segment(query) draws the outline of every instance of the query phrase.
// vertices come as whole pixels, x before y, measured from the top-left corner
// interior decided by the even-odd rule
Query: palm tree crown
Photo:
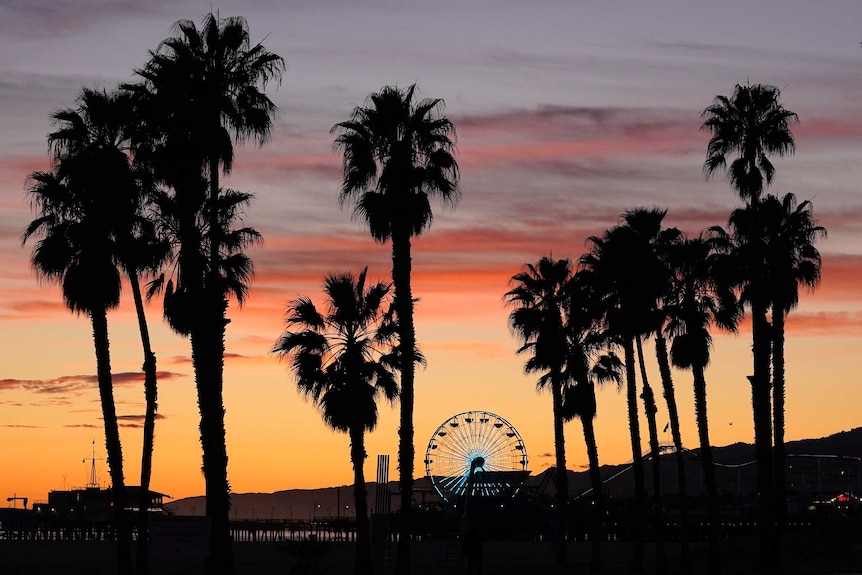
[[[175,35],[164,40],[156,51],[151,51],[149,63],[135,72],[145,81],[141,86],[125,86],[139,95],[149,92],[149,103],[159,113],[143,117],[145,121],[159,120],[149,135],[159,134],[166,140],[178,140],[186,144],[194,142],[199,151],[200,168],[214,168],[206,165],[214,155],[226,173],[231,171],[233,160],[232,139],[240,142],[250,139],[263,143],[271,134],[275,104],[261,91],[271,82],[280,83],[285,65],[281,57],[268,51],[262,44],[251,44],[247,21],[241,17],[220,18],[210,12],[199,29],[191,20],[180,20],[174,24]],[[217,172],[209,175],[217,180]]]
[[[570,298],[567,290],[572,278],[572,266],[568,259],[555,260],[549,257],[543,257],[535,264],[526,264],[524,270],[512,277],[513,288],[506,294],[507,301],[515,307],[509,318],[510,327],[516,332],[523,342],[517,353],[531,353],[524,366],[527,372],[543,372],[537,384],[540,389],[552,383],[553,378],[560,378],[566,368],[569,355],[565,311]]]
[[[663,300],[663,311],[667,320],[663,332],[672,338],[671,357],[675,366],[688,369],[694,365],[704,367],[708,366],[712,339],[708,328],[712,323],[727,331],[735,331],[742,312],[729,286],[722,284],[715,271],[716,249],[713,240],[702,235],[695,238],[687,238],[669,248],[668,259],[671,271],[670,285]]]
[[[393,350],[396,326],[389,302],[390,284],[378,282],[366,287],[367,268],[355,278],[352,274],[329,275],[325,280],[324,289],[327,297],[326,310],[322,313],[308,297],[302,297],[290,302],[286,319],[288,329],[279,340],[273,351],[288,360],[301,392],[311,398],[320,407],[325,421],[333,429],[346,432],[358,425],[369,431],[373,430],[377,421],[376,397],[381,391],[390,402],[397,397],[398,389],[394,374],[398,365]]]
[[[452,154],[455,146],[455,128],[451,121],[441,114],[444,102],[439,99],[424,99],[414,102],[415,84],[403,90],[389,85],[369,96],[369,104],[354,109],[350,120],[335,125],[332,130],[337,135],[334,147],[344,153],[344,174],[340,200],[356,199],[355,214],[368,223],[372,236],[379,241],[385,241],[400,233],[417,236],[430,225],[433,217],[428,196],[439,196],[444,202],[454,205],[458,199],[458,166]]]
[[[784,108],[780,101],[780,91],[777,87],[759,84],[742,86],[737,84],[730,98],[720,95],[716,96],[712,104],[700,114],[705,119],[703,127],[712,133],[707,148],[707,158],[704,164],[704,172],[708,177],[717,170],[726,168],[731,185],[744,200],[758,201],[765,187],[770,184],[774,175],[774,167],[769,158],[772,153],[781,156],[794,153],[795,142],[789,127],[790,122],[798,121],[798,115]],[[731,153],[736,155],[727,168],[728,157]]]

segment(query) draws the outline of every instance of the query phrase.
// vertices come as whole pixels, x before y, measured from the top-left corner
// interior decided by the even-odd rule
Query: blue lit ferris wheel
[[[439,496],[446,501],[452,501],[466,494],[472,469],[474,471],[471,496],[495,496],[514,495],[523,481],[529,476],[527,452],[523,440],[513,425],[500,416],[486,411],[468,411],[453,416],[439,426],[430,439],[426,452],[426,475]]]

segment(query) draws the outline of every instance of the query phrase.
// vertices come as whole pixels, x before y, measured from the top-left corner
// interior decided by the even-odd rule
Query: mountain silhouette
[[[788,458],[788,491],[790,498],[799,497],[809,498],[830,497],[842,492],[862,492],[859,458],[862,454],[862,427],[820,438],[786,442]],[[288,520],[306,520],[314,518],[353,517],[353,485],[343,485],[314,489],[295,489],[266,493],[235,493],[231,495],[231,519]],[[726,446],[713,448],[718,487],[721,492],[749,498],[755,488],[757,467],[754,463],[754,445],[745,443],[736,443]],[[600,467],[605,490],[609,497],[630,497],[633,493],[633,481],[627,463]],[[527,497],[552,498],[555,491],[553,468],[548,468],[527,478],[521,490]],[[175,500],[164,505],[170,512],[179,515],[204,515],[206,503],[203,495]],[[699,470],[700,466],[698,450],[686,450],[684,459],[689,469],[687,491],[693,497],[703,493]],[[663,495],[671,495],[677,492],[675,464],[670,450],[661,455]],[[590,482],[587,471],[568,471],[569,492],[573,500],[589,494]],[[416,478],[413,501],[417,504],[438,504],[439,499],[428,479]],[[398,483],[391,480],[388,487],[393,512],[398,509]],[[369,481],[366,485],[370,510],[374,512],[377,484]],[[647,477],[647,489],[652,490],[651,480]]]

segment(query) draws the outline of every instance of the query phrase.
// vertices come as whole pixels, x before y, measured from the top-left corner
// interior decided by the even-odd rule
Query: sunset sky
[[[245,221],[263,234],[264,244],[250,251],[257,269],[248,304],[229,311],[225,393],[230,482],[237,493],[348,484],[352,479],[347,436],[327,430],[314,407],[300,397],[286,367],[268,352],[282,331],[285,302],[303,293],[320,302],[322,278],[328,273],[369,269],[370,278],[389,278],[390,246],[375,243],[348,207],[337,205],[342,159],[332,151],[331,127],[383,85],[418,83],[423,96],[442,98],[457,129],[462,200],[454,211],[435,204],[434,226],[413,244],[417,336],[429,365],[417,372],[415,417],[417,476],[423,474],[426,443],[439,424],[459,411],[486,410],[502,415],[521,432],[535,473],[554,463],[550,395],[536,393],[534,376],[525,376],[503,299],[511,276],[543,255],[576,259],[584,252],[586,238],[616,224],[626,208],[655,205],[669,210],[666,223],[692,234],[725,221],[740,201],[721,175],[705,181],[702,170],[708,134],[699,130],[701,110],[739,83],[765,83],[781,87],[784,105],[798,114],[796,155],[775,161],[777,176],[771,191],[813,200],[815,217],[829,232],[820,245],[824,279],[815,294],[804,292],[787,325],[787,440],[821,436],[860,426],[862,345],[862,3],[837,1],[689,2],[453,1],[176,1],[0,1],[0,498],[17,494],[44,501],[49,490],[86,484],[92,440],[99,458],[105,458],[90,322],[65,310],[58,285],[40,284],[29,266],[30,244],[21,247],[21,233],[32,217],[25,193],[28,173],[49,168],[46,139],[51,111],[73,105],[81,86],[112,88],[132,77],[179,18],[199,20],[209,9],[247,17],[253,40],[285,58],[288,67],[281,87],[268,90],[281,111],[270,143],[239,148],[229,186],[256,194]],[[188,341],[170,332],[155,301],[147,310],[161,373],[152,488],[177,498],[203,493],[197,410]],[[711,437],[715,445],[752,441],[750,330],[747,318],[738,335],[717,334],[708,380]],[[108,316],[115,390],[120,415],[127,484],[138,484],[143,412],[142,351],[127,288],[122,307]],[[631,460],[623,393],[600,389],[596,429],[601,463],[622,463]],[[376,454],[392,455],[391,477],[397,477],[397,408],[382,404],[378,428],[367,438],[367,478],[373,479]],[[674,371],[686,447],[697,446],[690,372]],[[578,471],[587,465],[580,424],[566,425],[568,466]],[[104,460],[97,462],[100,481],[109,482]],[[659,405],[659,425],[664,428],[667,407]],[[660,389],[656,368],[650,383]]]

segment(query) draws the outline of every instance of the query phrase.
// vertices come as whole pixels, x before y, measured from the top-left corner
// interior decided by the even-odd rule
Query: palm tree
[[[675,390],[671,370],[667,341],[662,332],[661,323],[654,332],[655,344],[655,352],[665,400],[668,407],[668,421],[674,445],[674,453],[677,475],[679,514],[679,530],[678,535],[680,543],[680,573],[691,573],[691,558],[688,534],[688,515],[687,510],[688,504],[686,484],[685,460],[680,429],[678,409],[675,397]],[[662,317],[665,312],[661,310]],[[663,316],[660,322],[664,321]]]
[[[655,520],[657,525],[663,524],[660,501],[660,480],[658,435],[655,417],[657,410],[652,389],[647,380],[642,347],[642,335],[649,334],[656,322],[658,301],[664,289],[666,271],[658,253],[658,246],[670,241],[680,233],[675,228],[664,230],[661,226],[666,211],[653,208],[639,208],[625,211],[622,223],[599,237],[588,238],[592,249],[579,260],[582,270],[599,292],[599,304],[607,327],[622,343],[625,353],[627,402],[629,411],[629,425],[632,444],[636,507],[634,549],[631,569],[643,569],[643,544],[642,533],[646,499],[636,397],[635,349],[637,349],[643,383],[642,396],[649,430],[655,502]],[[667,568],[661,531],[656,530],[657,569],[661,572]]]
[[[639,296],[631,287],[630,278],[623,277],[629,265],[627,249],[623,247],[623,232],[617,227],[605,231],[602,235],[589,237],[590,251],[579,258],[580,274],[597,291],[597,301],[605,326],[620,343],[624,351],[626,398],[632,454],[632,465],[635,493],[635,508],[633,518],[633,549],[631,571],[641,571],[644,567],[644,519],[646,500],[643,461],[638,414],[634,340],[638,330],[634,311],[630,314],[628,308],[641,309],[639,305],[632,306],[630,302]]]
[[[166,246],[156,238],[153,222],[144,212],[147,208],[150,179],[146,171],[121,161],[117,153],[127,152],[129,125],[132,114],[131,102],[126,94],[119,92],[110,93],[84,88],[78,98],[78,107],[60,110],[52,115],[56,130],[49,134],[49,143],[58,155],[65,157],[79,155],[98,160],[98,155],[89,155],[87,149],[117,156],[116,173],[105,172],[103,165],[81,166],[99,173],[113,184],[113,193],[127,196],[126,211],[112,213],[112,220],[117,262],[125,273],[131,286],[141,337],[144,359],[146,413],[144,423],[138,527],[137,562],[139,574],[148,572],[148,525],[149,489],[151,475],[157,400],[157,364],[150,340],[140,283],[141,273],[157,270],[167,255]]]
[[[720,568],[719,500],[708,427],[705,369],[709,363],[712,338],[709,329],[711,323],[729,331],[735,331],[741,310],[729,289],[721,284],[714,268],[716,252],[713,243],[702,235],[696,238],[688,238],[670,247],[667,257],[671,272],[670,285],[663,301],[663,309],[666,319],[664,333],[672,339],[670,354],[674,366],[692,371],[701,463],[708,497],[708,522],[710,529],[709,572],[716,573]]]
[[[513,276],[510,283],[513,287],[504,296],[509,304],[516,308],[509,314],[509,326],[523,342],[517,353],[530,353],[525,365],[526,373],[541,373],[536,385],[539,390],[549,388],[551,392],[554,433],[556,472],[556,515],[557,527],[553,543],[556,564],[563,566],[566,562],[565,536],[568,511],[568,485],[566,467],[563,400],[565,387],[573,378],[567,371],[570,355],[565,316],[567,302],[570,298],[568,292],[573,273],[571,263],[568,259],[556,260],[545,255],[535,264],[526,264],[523,271]]]
[[[767,258],[769,279],[772,293],[771,311],[772,319],[773,414],[774,434],[774,460],[777,512],[779,520],[784,520],[786,513],[786,475],[784,441],[785,363],[784,355],[785,319],[788,313],[798,305],[800,284],[813,290],[820,281],[821,256],[815,246],[816,239],[826,235],[825,227],[817,226],[812,214],[812,205],[809,200],[798,204],[794,194],[786,194],[782,199],[769,195],[763,200],[764,216],[769,241]]]
[[[737,83],[730,98],[718,94],[712,104],[702,112],[701,117],[706,119],[701,128],[709,130],[712,134],[707,147],[707,158],[704,164],[704,172],[708,177],[718,170],[725,170],[732,186],[739,194],[742,199],[753,203],[758,201],[762,193],[774,177],[774,167],[769,158],[773,153],[782,156],[795,152],[795,142],[788,125],[799,119],[795,113],[784,108],[780,101],[780,90],[774,86],[759,84],[742,86]],[[727,166],[728,154],[736,154],[735,158]]]
[[[173,330],[190,338],[199,408],[201,412],[201,442],[204,447],[204,463],[207,500],[207,513],[211,520],[210,553],[206,567],[209,573],[233,567],[233,559],[227,511],[230,507],[222,387],[210,382],[219,382],[223,370],[224,344],[224,328],[229,321],[226,317],[229,296],[235,298],[240,307],[245,303],[254,265],[243,249],[260,241],[260,234],[251,227],[236,227],[252,197],[251,194],[223,188],[219,194],[217,232],[209,231],[209,203],[204,201],[204,194],[197,194],[198,204],[189,201],[191,194],[160,190],[154,196],[161,232],[172,244],[170,271],[153,281],[148,295],[152,296],[164,288],[164,316]],[[199,295],[207,293],[199,281],[211,265],[216,268],[225,291],[220,308],[216,309]],[[222,246],[218,261],[209,263],[207,246],[213,233],[218,233]],[[202,359],[215,349],[220,360],[212,364]],[[205,182],[200,180],[199,190],[204,188]],[[183,188],[186,193],[193,189]]]
[[[641,277],[640,281],[648,281],[661,292],[660,300],[653,309],[654,313],[648,323],[646,335],[654,336],[655,353],[662,385],[662,390],[668,410],[668,423],[665,429],[670,428],[673,440],[677,477],[679,512],[680,569],[683,574],[691,571],[691,561],[688,537],[685,459],[682,443],[679,417],[667,343],[662,329],[667,320],[667,312],[664,308],[664,301],[672,287],[669,254],[682,240],[682,233],[675,228],[661,229],[666,210],[639,208],[627,212],[624,218],[628,226],[632,227],[639,239],[651,248],[653,258],[649,273]],[[641,342],[638,337],[637,343],[642,378],[645,383],[644,397],[648,411],[655,413],[656,409],[651,389],[646,385],[647,377]],[[653,477],[661,477],[658,467],[659,457],[656,453],[658,447],[657,428],[653,434],[651,428],[651,447],[653,451]],[[656,521],[662,523],[660,501],[657,493]],[[663,561],[663,551],[659,550],[658,558]]]
[[[130,531],[126,513],[126,495],[119,428],[113,393],[109,346],[107,311],[117,306],[120,300],[121,278],[116,259],[117,246],[113,215],[128,213],[129,195],[115,193],[115,188],[129,183],[120,181],[114,176],[128,175],[128,158],[116,149],[87,146],[81,149],[54,148],[54,168],[49,172],[34,172],[30,177],[29,191],[32,208],[39,214],[27,227],[23,236],[24,243],[33,236],[40,236],[32,252],[31,263],[39,277],[62,284],[63,301],[72,312],[89,315],[92,325],[97,367],[97,377],[105,431],[107,456],[112,485],[113,506],[116,529],[117,565],[119,573],[131,573]]]
[[[758,464],[757,484],[760,534],[761,541],[758,560],[760,571],[767,572],[775,554],[780,552],[774,548],[776,541],[774,526],[774,484],[770,366],[773,340],[767,314],[773,296],[768,276],[768,237],[766,228],[765,209],[763,201],[733,210],[729,218],[728,231],[718,226],[710,228],[711,236],[724,256],[717,259],[715,271],[723,281],[733,286],[738,292],[741,305],[750,307],[752,319],[752,345],[754,365],[754,374],[750,376],[755,438],[755,453]]]
[[[312,399],[329,427],[349,434],[354,475],[354,494],[357,524],[356,529],[357,539],[354,574],[368,574],[373,573],[365,481],[363,467],[365,459],[364,433],[374,429],[378,415],[376,399],[381,393],[392,403],[398,395],[398,388],[394,374],[399,365],[392,346],[396,335],[389,300],[390,285],[380,282],[366,286],[367,268],[356,277],[351,274],[331,275],[326,278],[324,288],[327,298],[325,311],[319,311],[308,297],[301,297],[289,302],[286,320],[287,328],[272,351],[288,360],[301,393]]]
[[[604,498],[594,425],[597,409],[595,386],[610,382],[621,385],[622,361],[612,352],[601,354],[611,343],[607,332],[601,330],[600,317],[594,300],[595,296],[594,289],[585,279],[585,274],[578,272],[566,286],[565,317],[565,327],[568,357],[566,361],[566,370],[568,377],[576,385],[567,385],[563,392],[563,417],[566,422],[577,416],[582,424],[588,459],[592,498],[591,537],[592,549],[590,567],[590,572],[602,572],[601,550],[602,526],[604,519]]]
[[[798,115],[784,107],[780,100],[780,90],[774,86],[756,84],[747,86],[736,85],[730,98],[720,95],[700,114],[705,120],[702,127],[709,130],[712,135],[708,144],[704,172],[708,177],[717,170],[726,170],[731,185],[752,208],[759,203],[762,193],[774,178],[774,166],[769,159],[770,155],[783,156],[795,152],[795,142],[789,127],[790,123],[798,121]],[[767,311],[771,302],[765,286],[756,286],[751,282],[762,270],[751,268],[752,280],[740,279],[747,284],[745,291],[752,297],[746,300],[752,307],[753,373],[749,378],[752,388],[756,453],[758,464],[758,491],[761,535],[760,570],[766,570],[770,562],[769,554],[776,542],[772,528],[774,521],[774,495],[775,491],[772,446],[772,423],[770,367],[771,341]],[[763,254],[754,254],[765,239],[756,239],[756,234],[762,232],[756,221],[748,221],[739,231],[749,235],[747,239],[739,237],[746,246],[742,251],[763,263]],[[727,162],[729,153],[736,155],[728,167]],[[748,216],[739,215],[744,220],[751,220]]]
[[[231,285],[232,278],[222,273],[231,265],[230,246],[224,211],[248,202],[249,195],[240,202],[222,196],[226,193],[220,185],[220,172],[230,173],[234,158],[233,141],[254,140],[262,144],[269,138],[276,107],[262,91],[270,81],[279,83],[285,66],[282,58],[266,50],[262,44],[251,44],[247,22],[241,16],[222,19],[211,13],[206,16],[199,30],[191,20],[181,20],[175,24],[176,35],[163,41],[143,69],[135,70],[143,82],[125,87],[136,95],[142,120],[139,148],[157,167],[158,178],[174,189],[176,205],[183,213],[185,236],[181,236],[183,291],[172,285],[165,298],[192,304],[182,330],[190,335],[201,419],[201,438],[207,498],[207,515],[212,520],[211,549],[207,570],[234,573],[234,565],[228,519],[230,505],[222,394],[225,328],[229,294],[243,292],[247,286]],[[246,258],[235,253],[240,278],[251,268]]]
[[[399,328],[399,346],[402,351],[399,444],[399,464],[401,499],[401,534],[399,538],[396,570],[400,575],[410,571],[411,514],[415,450],[413,422],[416,336],[413,316],[414,302],[411,286],[411,238],[422,233],[433,221],[429,197],[436,196],[452,207],[458,200],[458,166],[453,156],[455,133],[454,125],[442,113],[444,102],[439,99],[414,100],[416,84],[402,90],[395,86],[387,86],[369,96],[366,105],[354,108],[349,120],[337,124],[331,129],[336,136],[334,146],[343,153],[343,178],[339,202],[352,201],[355,205],[355,214],[367,224],[373,238],[380,242],[392,241],[394,302]]]
[[[585,280],[585,275],[579,271],[566,285],[565,318],[565,331],[567,339],[566,378],[575,385],[566,385],[563,390],[562,414],[565,421],[578,417],[582,424],[588,459],[592,498],[591,537],[592,551],[590,565],[590,572],[602,572],[601,550],[602,526],[605,511],[603,490],[594,425],[597,409],[595,386],[614,381],[620,387],[622,363],[613,352],[601,354],[610,343],[606,332],[601,331],[600,321],[594,301],[593,288]]]

